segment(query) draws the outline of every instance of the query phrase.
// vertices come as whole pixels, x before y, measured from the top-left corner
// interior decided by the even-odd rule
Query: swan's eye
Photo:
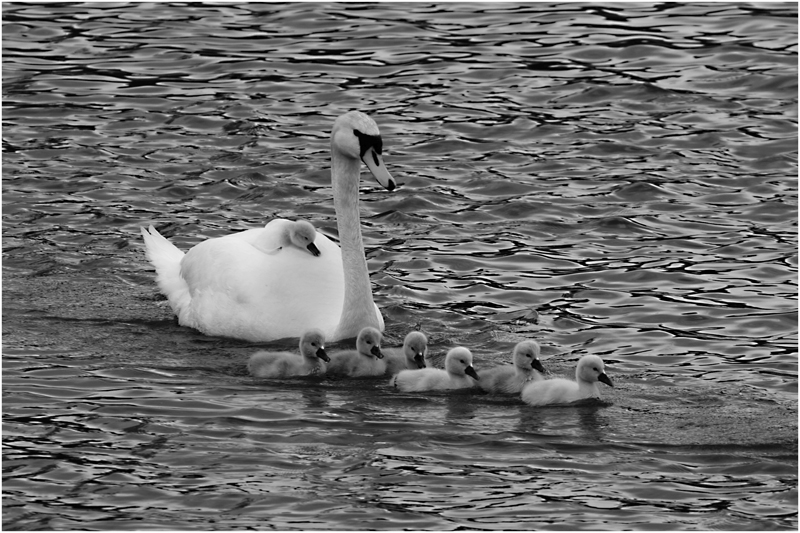
[[[359,142],[360,155],[362,158],[368,149],[372,148],[376,154],[382,154],[382,138],[378,135],[370,135],[362,133],[359,130],[355,129],[353,131],[354,135],[358,138]],[[378,164],[377,156],[373,155],[376,164]]]

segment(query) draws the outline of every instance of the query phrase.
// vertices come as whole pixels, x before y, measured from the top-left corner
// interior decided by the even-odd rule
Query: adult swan
[[[335,122],[331,133],[332,183],[341,249],[324,235],[318,233],[314,242],[319,252],[319,257],[297,246],[284,246],[276,252],[255,245],[259,242],[278,242],[278,236],[269,235],[284,228],[285,220],[273,220],[267,226],[201,242],[185,254],[163,237],[151,226],[149,231],[142,228],[148,258],[155,267],[159,288],[166,296],[181,325],[195,328],[206,334],[230,337],[258,342],[290,337],[301,337],[304,332],[313,328],[321,330],[328,342],[356,337],[361,329],[368,326],[384,330],[383,318],[373,300],[360,227],[358,190],[362,160],[379,183],[390,191],[395,188],[395,182],[385,167],[381,156],[382,142],[376,123],[363,113],[353,111],[340,116]]]

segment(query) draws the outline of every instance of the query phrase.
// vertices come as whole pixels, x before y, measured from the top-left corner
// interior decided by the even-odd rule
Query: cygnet
[[[455,347],[448,352],[445,359],[445,370],[430,368],[426,368],[414,370],[402,370],[390,380],[391,385],[404,392],[458,389],[475,387],[479,377],[472,365],[473,359],[471,352],[463,347]]]
[[[364,377],[385,375],[386,365],[380,347],[382,335],[378,330],[372,327],[366,327],[361,330],[356,340],[356,350],[346,350],[331,354],[331,360],[328,366],[328,373],[352,377]]]
[[[484,390],[491,393],[519,394],[526,382],[544,379],[541,373],[544,369],[539,359],[540,348],[537,342],[530,340],[519,342],[515,347],[512,356],[512,364],[507,364],[477,372],[480,378],[478,385]]]
[[[314,329],[306,332],[301,337],[299,345],[300,351],[300,356],[290,352],[276,352],[260,351],[252,355],[248,363],[248,368],[252,376],[266,378],[280,378],[300,376],[319,375],[326,374],[326,363],[330,360],[324,349],[324,334],[319,330]]]
[[[427,338],[421,331],[412,331],[406,335],[402,349],[384,350],[388,375],[393,375],[402,370],[409,369],[418,369],[426,367],[427,345]]]
[[[605,374],[603,360],[597,355],[585,355],[578,362],[576,370],[576,381],[561,378],[557,378],[530,382],[522,388],[521,399],[528,404],[536,406],[570,403],[587,398],[597,398],[601,396],[597,383],[602,382],[613,387],[611,379]]]
[[[272,227],[277,226],[277,231],[259,233],[256,241],[251,244],[263,252],[269,254],[274,254],[288,246],[295,246],[302,250],[306,250],[316,257],[321,255],[318,248],[314,243],[318,233],[310,222],[303,220],[291,221],[282,219],[278,219],[273,221],[267,225]]]

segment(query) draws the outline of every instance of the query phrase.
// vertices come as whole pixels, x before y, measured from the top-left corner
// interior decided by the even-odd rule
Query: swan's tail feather
[[[189,288],[180,273],[182,260],[185,254],[165,238],[151,225],[148,230],[141,228],[141,232],[145,242],[147,258],[155,267],[157,274],[157,283],[162,293],[166,295],[174,312],[180,317],[183,309],[187,308],[191,300]]]

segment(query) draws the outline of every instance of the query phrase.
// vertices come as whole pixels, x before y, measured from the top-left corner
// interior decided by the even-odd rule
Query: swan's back
[[[248,362],[248,369],[251,375],[262,378],[280,378],[300,375],[304,373],[305,361],[296,354],[289,352],[274,352],[260,351],[253,354]]]
[[[403,370],[396,374],[390,381],[390,385],[404,392],[413,392],[437,390],[446,390],[452,388],[450,377],[446,371],[440,369],[430,368],[412,370]]]
[[[331,362],[328,366],[328,374],[352,377],[362,377],[381,376],[386,373],[386,364],[383,359],[369,358],[355,350],[346,350],[335,353],[331,355]]]
[[[522,400],[530,405],[539,406],[551,404],[556,404],[571,403],[579,400],[585,397],[590,397],[591,393],[586,396],[582,396],[578,383],[574,381],[562,378],[553,378],[541,381],[531,382],[524,386],[521,395]]]
[[[480,378],[478,384],[480,388],[488,392],[502,394],[520,393],[524,384],[528,381],[528,375],[522,374],[511,364],[497,366],[490,369],[482,370],[478,373]]]
[[[181,263],[181,274],[190,288],[191,304],[187,312],[179,316],[181,324],[193,327],[207,334],[232,337],[253,341],[299,336],[297,332],[313,328],[321,329],[327,338],[333,338],[339,322],[338,314],[330,313],[330,309],[341,309],[344,301],[343,273],[340,248],[323,235],[318,234],[315,244],[320,252],[319,258],[292,245],[274,255],[265,254],[249,241],[261,230],[252,230],[201,242],[188,252]]]

